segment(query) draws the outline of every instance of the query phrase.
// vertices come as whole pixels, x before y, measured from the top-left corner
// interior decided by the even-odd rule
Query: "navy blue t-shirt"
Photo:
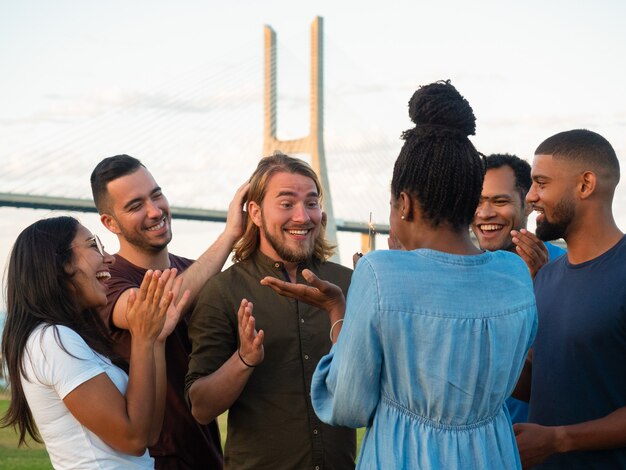
[[[567,256],[563,256],[541,268],[537,274],[534,283],[539,319],[538,331],[534,344],[529,422],[550,426],[574,424],[601,418],[626,405],[626,235],[614,247],[595,259],[575,265],[569,263]],[[604,451],[574,452],[552,456],[536,469],[626,469],[626,448]]]

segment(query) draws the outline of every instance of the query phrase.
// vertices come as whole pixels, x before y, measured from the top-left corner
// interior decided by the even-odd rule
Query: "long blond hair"
[[[262,158],[250,179],[250,186],[246,202],[254,201],[261,206],[266,194],[267,185],[270,179],[274,174],[282,172],[302,175],[312,179],[316,186],[321,202],[323,199],[322,186],[315,171],[303,160],[285,155],[279,151],[270,156]],[[258,249],[260,237],[260,230],[248,216],[243,237],[236,243],[233,258],[235,262],[246,260]],[[335,247],[328,243],[325,238],[325,229],[323,225],[315,241],[313,256],[321,261],[325,261],[333,255]]]

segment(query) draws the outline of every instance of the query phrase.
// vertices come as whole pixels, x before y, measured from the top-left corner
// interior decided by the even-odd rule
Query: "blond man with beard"
[[[346,294],[352,271],[327,260],[333,251],[324,238],[324,216],[321,205],[322,194],[320,182],[311,167],[303,161],[280,153],[262,159],[251,178],[247,203],[248,219],[244,236],[236,245],[234,265],[209,281],[200,294],[191,319],[189,331],[192,347],[186,385],[192,413],[200,423],[207,423],[228,409],[228,436],[225,449],[225,464],[230,469],[354,469],[355,447],[355,430],[324,425],[314,413],[309,396],[312,376],[319,359],[331,349],[330,324],[327,313],[309,305],[283,297],[259,283],[261,279],[269,275],[292,283],[304,283],[302,269],[309,269],[317,275],[339,285]]]

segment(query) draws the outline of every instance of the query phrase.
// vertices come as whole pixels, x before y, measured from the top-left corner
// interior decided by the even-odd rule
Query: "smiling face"
[[[541,240],[546,241],[562,238],[566,238],[568,229],[571,225],[576,215],[576,206],[573,192],[576,186],[575,172],[567,162],[556,160],[550,155],[535,155],[531,173],[533,182],[530,190],[527,195],[526,200],[538,214],[536,220],[536,234]]]
[[[487,170],[484,180],[480,200],[475,213],[471,227],[477,239],[481,249],[492,251],[499,250],[515,250],[510,234],[511,230],[519,230],[526,227],[528,213],[522,197],[516,185],[515,174],[512,168],[506,165],[500,167]]]
[[[169,203],[147,168],[141,167],[134,172],[111,181],[106,186],[112,214],[103,214],[101,218],[105,226],[120,237],[120,243],[131,245],[138,250],[146,252],[159,252],[165,248],[171,240],[172,236],[171,227],[171,216]]]
[[[321,231],[322,215],[319,194],[314,181],[310,178],[303,175],[285,172],[278,172],[271,177],[267,184],[265,196],[260,206],[256,201],[249,201],[248,210],[254,224],[260,228],[260,241],[259,248],[263,254],[273,259],[280,260],[286,263],[299,263],[311,257],[315,248],[315,242]]]
[[[67,267],[67,271],[72,275],[72,284],[75,290],[79,306],[83,309],[96,308],[106,306],[107,302],[107,292],[106,281],[110,278],[109,267],[115,261],[112,256],[103,251],[104,255],[100,253],[101,246],[91,233],[83,226],[79,225],[76,235],[71,245],[72,253],[72,261],[71,266]]]

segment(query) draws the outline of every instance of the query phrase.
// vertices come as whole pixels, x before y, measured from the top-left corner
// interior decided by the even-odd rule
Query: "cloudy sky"
[[[626,3],[617,1],[450,1],[446,2],[341,0],[308,2],[268,1],[172,1],[0,0],[0,121],[0,192],[89,197],[88,177],[94,165],[103,157],[126,152],[139,158],[152,170],[173,205],[224,209],[235,189],[251,172],[262,148],[263,25],[270,24],[278,34],[279,138],[297,138],[308,129],[309,26],[317,14],[325,19],[325,139],[334,209],[338,218],[365,221],[371,211],[375,222],[387,222],[388,188],[392,165],[400,147],[399,134],[409,126],[406,103],[417,86],[448,77],[471,104],[477,117],[477,135],[471,139],[482,153],[509,152],[530,160],[538,143],[561,130],[584,127],[600,132],[614,145],[626,169],[626,67],[623,57],[626,50]],[[172,251],[194,258],[215,238],[219,225],[176,221]],[[0,208],[0,262],[4,261],[14,239],[25,226],[50,212]],[[619,227],[626,231],[626,188],[622,181],[614,205]],[[80,215],[90,229],[101,234],[113,252],[118,246],[94,216]],[[343,261],[360,246],[358,238],[345,235],[340,240]]]

